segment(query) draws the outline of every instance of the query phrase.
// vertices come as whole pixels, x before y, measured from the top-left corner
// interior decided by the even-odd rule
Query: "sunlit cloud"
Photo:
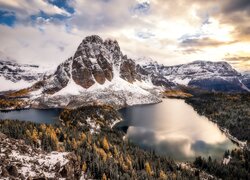
[[[38,64],[53,62],[57,64],[61,62],[73,53],[79,42],[87,35],[97,34],[104,38],[110,38],[117,39],[123,52],[133,58],[147,56],[164,64],[169,65],[191,62],[198,59],[215,61],[222,60],[227,60],[226,53],[237,54],[237,57],[246,57],[241,53],[249,51],[250,35],[250,5],[249,1],[243,0],[236,1],[230,0],[218,3],[213,1],[181,0],[172,1],[168,0],[129,0],[125,1],[111,0],[94,0],[90,2],[86,0],[67,0],[63,1],[55,0],[45,0],[30,1],[26,0],[14,1],[13,0],[7,1],[0,0],[0,14],[1,18],[0,25],[1,41],[0,50],[23,62],[34,62]],[[229,60],[227,61],[240,70],[244,70],[249,68],[248,61],[240,64]],[[35,47],[31,50],[30,51],[30,47]]]

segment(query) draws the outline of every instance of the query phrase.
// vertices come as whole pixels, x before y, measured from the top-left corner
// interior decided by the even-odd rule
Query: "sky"
[[[74,54],[78,46],[84,37],[95,34],[98,35],[104,39],[108,38],[115,39],[119,42],[122,52],[132,58],[147,57],[166,65],[171,65],[187,63],[196,60],[202,60],[217,61],[224,60],[228,62],[236,69],[242,71],[250,70],[250,0],[226,0],[222,1],[210,0],[94,0],[0,0],[0,53],[12,57],[22,63],[33,63],[33,64],[54,66],[58,64]]]

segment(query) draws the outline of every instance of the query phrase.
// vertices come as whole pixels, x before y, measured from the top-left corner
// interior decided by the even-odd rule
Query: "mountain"
[[[123,54],[117,41],[109,39],[104,40],[95,34],[84,38],[78,47],[73,56],[61,63],[54,72],[48,75],[41,72],[39,66],[29,65],[20,65],[14,62],[2,60],[0,64],[0,80],[6,83],[5,87],[11,89],[11,83],[15,84],[15,88],[24,89],[11,94],[10,97],[17,97],[24,101],[19,104],[25,104],[25,107],[49,108],[52,107],[65,107],[74,108],[82,105],[107,104],[117,108],[139,104],[147,104],[161,102],[159,92],[167,90],[178,89],[183,86],[211,91],[228,92],[249,92],[250,80],[250,76],[241,74],[231,67],[228,63],[224,62],[195,61],[191,63],[172,66],[166,66],[159,64],[151,59],[146,57],[134,60]]]
[[[244,76],[231,67],[227,62],[221,62],[199,61],[195,61],[191,63],[172,66],[166,66],[153,62],[147,63],[140,66],[144,69],[152,74],[160,74],[169,81],[174,83],[178,85],[183,85],[191,87],[197,87],[201,89],[212,91],[233,92],[245,92],[249,91],[249,77]]]
[[[241,81],[249,90],[250,88],[250,73],[246,74],[244,74],[241,79]]]
[[[74,55],[59,65],[54,73],[43,80],[38,82],[28,90],[28,94],[24,96],[29,96],[32,106],[39,107],[76,107],[85,104],[108,104],[117,107],[123,107],[129,105],[155,103],[161,101],[157,94],[157,88],[152,83],[150,78],[137,72],[137,68],[135,61],[129,58],[121,52],[118,42],[115,40],[103,40],[98,36],[95,35],[84,38],[74,54]]]
[[[2,53],[0,53],[0,83],[1,81],[0,91],[15,90],[17,90],[22,88],[26,88],[30,86],[37,81],[42,79],[44,72],[44,70],[40,67],[36,65],[19,64],[13,59],[7,56]]]

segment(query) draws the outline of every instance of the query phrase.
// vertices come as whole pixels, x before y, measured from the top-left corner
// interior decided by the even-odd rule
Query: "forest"
[[[123,141],[124,132],[110,128],[114,120],[120,118],[119,112],[108,106],[90,106],[88,107],[81,107],[75,110],[65,109],[60,116],[60,123],[52,125],[44,124],[39,124],[14,120],[0,120],[0,131],[10,137],[18,139],[23,139],[28,144],[34,147],[38,147],[48,152],[53,151],[65,151],[74,152],[77,158],[76,169],[78,169],[78,177],[83,171],[90,179],[181,179],[201,179],[200,175],[202,170],[219,178],[228,179],[247,179],[250,177],[249,170],[249,152],[241,150],[237,150],[230,152],[225,152],[225,157],[232,157],[231,161],[226,165],[219,161],[209,159],[206,160],[201,157],[197,157],[195,161],[189,163],[193,170],[178,165],[173,159],[162,156],[156,155],[154,151],[146,151],[128,141]]]

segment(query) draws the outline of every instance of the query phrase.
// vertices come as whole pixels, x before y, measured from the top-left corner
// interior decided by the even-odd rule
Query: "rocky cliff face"
[[[104,41],[98,36],[95,35],[84,38],[78,47],[73,57],[70,58],[66,61],[59,65],[55,73],[50,79],[46,81],[47,86],[45,87],[46,91],[52,94],[65,87],[71,79],[78,85],[85,89],[88,89],[96,83],[102,85],[106,82],[110,82],[114,79],[115,74],[126,81],[132,83],[139,79],[139,75],[136,71],[136,65],[134,61],[130,59],[125,55],[123,55],[117,42],[109,39]]]

